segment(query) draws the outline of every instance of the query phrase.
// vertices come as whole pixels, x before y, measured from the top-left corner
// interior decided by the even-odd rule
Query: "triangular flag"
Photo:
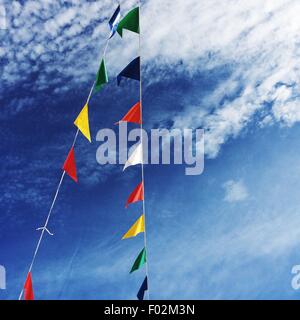
[[[72,147],[63,166],[63,170],[76,182],[78,182],[77,175],[75,158],[74,149],[74,147]]]
[[[78,116],[74,123],[84,136],[91,142],[91,138],[89,124],[88,108],[88,104],[86,104]]]
[[[143,162],[143,150],[142,143],[140,143],[132,153],[128,160],[126,162],[123,171],[125,171],[125,169],[131,166],[137,165],[138,164],[142,164]]]
[[[118,25],[120,20],[121,15],[120,14],[120,4],[117,8],[109,21],[109,25],[111,30],[111,34],[109,38],[112,38],[116,32],[117,30]]]
[[[135,80],[140,81],[140,57],[137,57],[125,67],[117,77],[117,82],[119,86],[123,77],[129,78]]]
[[[122,38],[123,35],[123,29],[126,29],[133,32],[138,33],[139,33],[139,7],[132,9],[119,23],[118,26],[117,31]]]
[[[145,232],[145,224],[144,213],[133,225],[129,230],[123,237],[122,240],[135,237],[139,234]]]
[[[105,63],[104,58],[101,62],[96,78],[95,88],[95,92],[98,92],[107,82],[108,84],[108,77]]]
[[[130,272],[131,273],[132,273],[137,270],[141,268],[146,262],[146,250],[144,247],[143,249],[139,254],[134,263]]]
[[[137,296],[138,300],[142,301],[143,299],[144,301],[144,295],[146,290],[147,292],[148,288],[148,281],[147,276],[146,276],[138,292]]]
[[[25,281],[24,288],[24,300],[34,300],[34,295],[32,281],[31,273],[29,272],[27,276],[26,283]]]
[[[119,122],[128,122],[132,123],[141,124],[142,123],[141,112],[141,103],[139,102],[133,106],[123,118],[122,120],[115,124],[119,124]]]
[[[143,201],[144,199],[144,195],[143,180],[135,189],[131,194],[128,199],[126,204],[126,208],[128,208],[128,205],[139,201]]]

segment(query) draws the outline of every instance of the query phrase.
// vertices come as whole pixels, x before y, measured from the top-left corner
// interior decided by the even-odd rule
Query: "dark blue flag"
[[[147,292],[148,288],[148,284],[147,275],[143,282],[141,287],[140,287],[139,291],[137,295],[138,300],[144,300],[144,294],[146,290]]]
[[[119,85],[120,85],[122,78],[123,77],[124,77],[140,81],[140,57],[138,57],[133,60],[133,61],[129,63],[126,67],[117,77],[118,86]]]
[[[111,33],[110,38],[113,37],[113,36],[116,32],[120,19],[121,15],[120,14],[120,5],[119,5],[113,15],[109,21],[109,25],[111,30]]]

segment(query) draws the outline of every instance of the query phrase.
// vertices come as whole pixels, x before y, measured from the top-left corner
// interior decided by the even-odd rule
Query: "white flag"
[[[140,143],[133,152],[125,164],[123,171],[130,166],[133,166],[138,164],[142,164],[143,162],[143,152],[142,143]]]

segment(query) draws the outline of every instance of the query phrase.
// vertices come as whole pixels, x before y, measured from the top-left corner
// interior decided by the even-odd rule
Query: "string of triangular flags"
[[[85,104],[83,108],[74,122],[77,129],[72,146],[62,167],[63,172],[61,177],[45,223],[43,227],[36,229],[42,231],[32,259],[24,286],[19,296],[19,300],[23,298],[26,300],[34,300],[34,296],[32,276],[32,270],[44,236],[45,232],[52,236],[53,235],[48,229],[48,224],[63,181],[66,174],[78,184],[78,180],[75,156],[75,147],[79,132],[91,143],[91,138],[89,122],[89,103],[93,93],[99,92],[108,81],[107,68],[106,70],[105,57],[109,41],[117,32],[122,38],[124,29],[140,34],[140,28],[139,24],[140,18],[140,7],[132,9],[121,21],[120,4],[109,21],[110,30],[110,34],[107,40],[99,68],[96,77]],[[134,237],[141,233],[144,233],[144,247],[135,260],[130,272],[131,273],[139,269],[146,264],[146,276],[138,292],[137,298],[143,301],[145,292],[148,291],[148,298],[149,300],[148,279],[148,267],[146,254],[147,250],[146,241],[145,214],[144,185],[143,144],[141,141],[126,163],[123,171],[127,168],[134,165],[142,164],[142,181],[135,189],[129,197],[126,204],[126,208],[131,204],[139,201],[143,201],[143,213],[123,237],[122,239],[126,239]],[[127,113],[120,122],[130,122],[139,124],[142,131],[142,90],[140,57],[136,57],[117,77],[117,83],[120,84],[123,77],[140,81],[140,99]]]
[[[133,264],[130,273],[132,273],[140,269],[145,265],[146,267],[146,276],[138,292],[137,297],[139,300],[143,300],[146,290],[148,293],[148,300],[150,297],[148,283],[148,269],[147,252],[146,229],[146,221],[144,183],[144,172],[143,149],[143,143],[142,136],[143,138],[142,103],[142,90],[141,67],[141,52],[139,52],[139,56],[137,57],[125,67],[118,76],[117,81],[119,86],[123,78],[128,78],[139,81],[139,100],[117,124],[121,122],[131,122],[140,125],[141,131],[141,140],[129,157],[124,167],[123,172],[130,166],[141,165],[142,181],[140,182],[129,196],[125,206],[127,208],[131,204],[142,201],[143,205],[143,213],[126,233],[123,237],[122,240],[135,237],[142,233],[144,234],[144,247],[138,255]],[[139,47],[141,50],[140,19],[140,6],[130,11],[120,22],[117,31],[122,38],[123,34],[123,28],[139,34]]]
[[[120,5],[118,7],[109,21],[110,30],[110,34],[107,40],[98,72],[85,104],[83,108],[74,122],[77,129],[72,145],[65,161],[62,167],[63,172],[62,174],[46,219],[46,221],[43,227],[36,229],[41,232],[29,269],[24,286],[19,296],[19,300],[23,298],[26,300],[34,300],[34,296],[32,276],[32,270],[44,236],[47,232],[50,236],[54,235],[48,230],[48,224],[63,181],[66,174],[77,183],[78,181],[75,157],[75,145],[80,131],[86,139],[91,143],[91,137],[89,123],[89,103],[93,92],[97,92],[108,82],[108,78],[105,63],[105,58],[109,40],[112,38],[116,31],[116,27],[120,20]]]

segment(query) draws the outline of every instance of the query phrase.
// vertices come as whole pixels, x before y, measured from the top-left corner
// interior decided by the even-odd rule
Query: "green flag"
[[[105,63],[104,59],[103,59],[100,66],[97,74],[95,88],[95,92],[97,92],[102,88],[104,84],[108,83],[108,77]]]
[[[117,31],[122,38],[123,35],[123,29],[126,29],[133,32],[138,33],[139,33],[139,7],[137,7],[129,12],[119,23],[118,26]]]
[[[144,247],[143,249],[138,256],[135,261],[130,272],[131,273],[141,268],[146,262],[146,250]]]

